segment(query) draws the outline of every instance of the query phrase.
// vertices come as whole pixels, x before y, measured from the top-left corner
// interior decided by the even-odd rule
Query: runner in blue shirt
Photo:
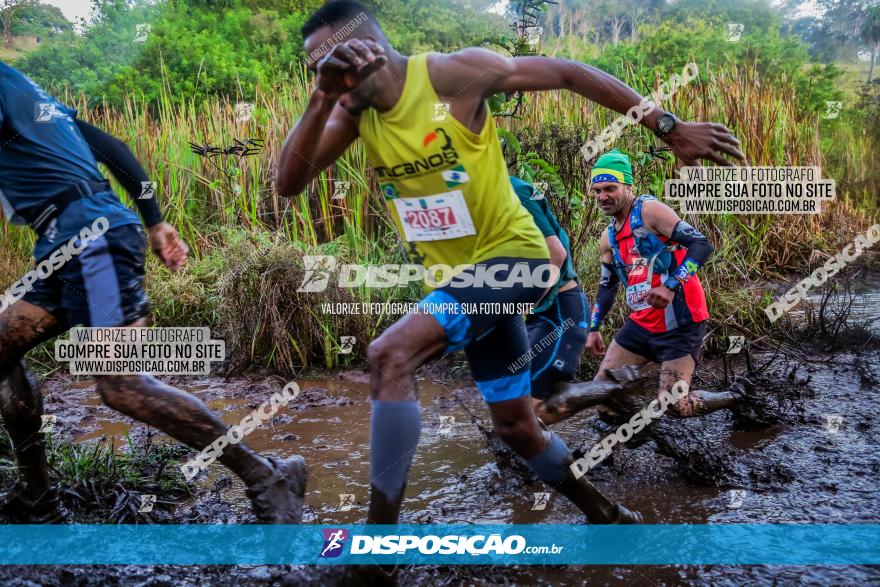
[[[93,126],[77,119],[77,112],[54,99],[19,71],[0,61],[0,202],[4,218],[14,224],[28,224],[37,234],[34,256],[38,266],[0,295],[0,383],[0,413],[12,441],[19,470],[19,480],[0,506],[0,515],[25,523],[56,523],[69,518],[49,480],[44,436],[40,431],[43,411],[41,394],[23,359],[28,350],[74,326],[109,327],[148,326],[149,306],[144,286],[146,239],[138,217],[117,198],[96,164],[103,162],[132,197],[144,221],[151,248],[172,272],[185,265],[188,250],[175,229],[163,221],[148,175],[124,143]],[[158,429],[200,451],[228,432],[228,427],[197,398],[144,374],[135,376],[104,376],[96,378],[99,395],[107,406]],[[298,456],[284,460],[260,456],[242,443],[228,445],[219,460],[244,480],[260,523],[296,523],[300,519],[306,478],[304,461]]]

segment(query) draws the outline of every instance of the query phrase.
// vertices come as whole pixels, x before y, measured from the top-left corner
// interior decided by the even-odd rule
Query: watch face
[[[657,124],[657,129],[660,133],[665,134],[670,133],[674,126],[674,119],[670,114],[666,114],[658,119]]]

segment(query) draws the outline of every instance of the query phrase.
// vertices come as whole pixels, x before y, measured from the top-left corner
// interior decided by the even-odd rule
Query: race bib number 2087
[[[431,241],[452,239],[477,234],[463,195],[460,190],[449,192],[430,196],[409,198],[398,198],[393,200],[403,229],[405,241]]]

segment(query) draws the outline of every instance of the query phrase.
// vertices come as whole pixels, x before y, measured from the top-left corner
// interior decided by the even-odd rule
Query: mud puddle
[[[654,440],[636,448],[621,448],[592,476],[596,484],[631,508],[640,509],[648,523],[795,523],[848,524],[880,522],[880,353],[875,346],[852,353],[813,356],[798,365],[770,365],[768,378],[802,390],[797,407],[781,423],[762,430],[738,430],[728,411],[681,422],[681,432],[701,443],[695,450],[726,450],[734,481],[698,484],[683,473],[682,463],[660,453]],[[472,382],[442,383],[423,372],[420,383],[420,400],[423,410],[422,439],[413,464],[401,521],[415,523],[580,523],[583,516],[565,500],[552,495],[545,509],[533,509],[536,493],[548,491],[539,483],[530,484],[498,464],[471,418],[489,419],[483,403]],[[369,406],[366,374],[348,371],[321,379],[297,379],[302,395],[246,439],[258,451],[281,456],[303,454],[311,470],[304,523],[327,524],[360,523],[365,520],[369,473]],[[400,584],[535,584],[560,585],[649,584],[653,585],[834,584],[880,584],[880,570],[867,567],[677,566],[593,567],[419,567],[405,570]],[[146,585],[214,584],[331,584],[326,568],[274,567],[134,567],[4,568],[0,574],[7,584]],[[60,374],[43,383],[49,412],[58,415],[57,434],[79,441],[112,440],[118,448],[152,434],[157,442],[162,436],[101,406],[91,382],[75,382]],[[180,523],[236,523],[252,521],[242,485],[217,464],[197,484],[196,496],[176,507],[173,521]],[[201,398],[229,424],[237,423],[287,383],[278,378],[169,380]],[[553,428],[574,448],[588,448],[604,435],[594,428],[595,416],[590,410]],[[877,329],[880,306],[867,304],[860,319]],[[700,373],[706,381],[719,376],[709,364]]]
[[[726,411],[686,422],[689,432],[705,440],[706,446],[725,445],[735,453],[735,466],[748,472],[764,472],[781,463],[793,475],[780,485],[744,480],[729,486],[699,486],[685,478],[677,461],[659,454],[652,440],[636,449],[622,448],[592,477],[602,489],[643,513],[648,523],[876,523],[880,520],[880,455],[876,454],[880,441],[880,392],[864,378],[880,380],[880,353],[821,357],[796,371],[795,380],[810,377],[797,420],[759,431],[737,431]],[[401,521],[416,523],[578,523],[583,519],[575,507],[553,495],[544,510],[533,510],[534,493],[547,491],[540,483],[530,484],[498,465],[471,417],[489,418],[477,391],[469,385],[449,386],[423,378],[419,386],[423,420],[422,440],[413,464]],[[365,520],[369,471],[369,405],[364,373],[347,373],[332,378],[296,380],[302,391],[297,400],[246,439],[258,451],[284,456],[302,454],[311,472],[304,523],[330,524],[359,523]],[[623,582],[662,584],[828,583],[865,584],[880,581],[877,569],[854,567],[795,568],[767,567],[603,567],[456,569],[413,569],[406,571],[407,584],[428,584],[449,580],[477,584],[612,584]],[[126,433],[137,443],[148,433],[145,427],[119,416],[100,405],[92,384],[65,382],[61,376],[46,383],[53,401],[46,407],[59,415],[58,433],[80,441],[112,440],[118,448],[127,445]],[[220,466],[212,466],[206,478],[198,478],[196,497],[177,506],[174,521],[206,523],[251,522],[243,486]],[[227,423],[235,424],[285,384],[282,380],[214,379],[178,384],[205,400]],[[210,584],[247,580],[259,583],[305,584],[318,579],[326,570],[276,567],[195,569],[173,567],[156,569],[177,584],[186,577],[201,576]],[[593,427],[594,416],[589,411],[554,428],[573,447],[589,447],[602,436]],[[65,570],[21,569],[39,584],[57,584],[67,575],[76,584],[89,584],[94,575],[79,567]],[[152,584],[155,576],[102,567],[96,577],[114,576],[122,584]]]

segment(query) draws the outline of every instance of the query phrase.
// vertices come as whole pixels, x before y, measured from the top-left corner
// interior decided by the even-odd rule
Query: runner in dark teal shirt
[[[551,259],[554,245],[557,250],[560,244],[566,256],[560,267],[560,278],[550,291],[535,308],[536,314],[545,311],[553,304],[559,289],[572,288],[577,285],[577,275],[573,265],[569,237],[556,218],[549,206],[547,199],[530,184],[515,176],[511,176],[511,182],[520,201],[533,217],[535,222],[545,239],[558,238],[559,244],[548,242],[551,247]]]
[[[560,267],[560,278],[525,320],[533,350],[536,354],[531,363],[531,395],[538,400],[547,399],[556,389],[559,384],[571,380],[574,376],[585,348],[588,332],[587,300],[579,287],[571,253],[568,235],[555,217],[546,198],[530,184],[512,175],[511,182],[522,204],[532,215],[537,226],[546,239],[551,255],[551,261]]]

